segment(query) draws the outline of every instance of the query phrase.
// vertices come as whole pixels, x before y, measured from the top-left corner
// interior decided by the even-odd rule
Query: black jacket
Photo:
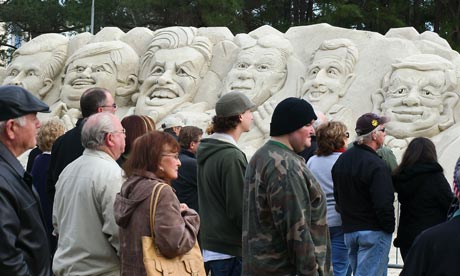
[[[171,183],[176,191],[176,195],[181,203],[186,203],[188,207],[193,209],[198,212],[198,203],[197,180],[197,161],[195,155],[191,152],[182,148],[179,156],[180,162],[181,160],[181,165],[178,170],[178,178]]]
[[[341,154],[332,169],[332,174],[334,185],[334,196],[338,210],[341,214],[344,233],[367,230],[378,231],[384,231],[388,233],[393,233],[395,226],[394,205],[394,190],[390,173],[385,163],[377,154],[374,150],[365,145],[359,145],[355,143],[353,147]]]
[[[393,181],[395,189],[398,194],[398,198],[401,205],[401,209],[400,220],[397,232],[397,237],[394,242],[395,246],[409,249],[418,234],[430,227],[446,221],[446,216],[451,203],[453,199],[453,195],[448,182],[444,176],[442,167],[436,162],[431,163],[419,163],[409,167],[403,168],[398,174],[393,176]]]
[[[43,276],[51,275],[51,258],[44,218],[41,209],[38,194],[33,188],[32,183],[32,178],[23,168],[19,162],[9,150],[0,142],[0,275],[11,275],[20,276],[24,275]]]
[[[404,262],[404,268],[399,276],[422,276],[426,275],[433,276],[455,276],[459,275],[460,267],[459,255],[460,241],[459,228],[460,230],[460,215],[447,222],[440,224],[428,229],[420,234],[415,241],[413,246]]]
[[[84,122],[84,119],[79,119],[77,122],[75,127],[67,132],[56,140],[53,145],[51,153],[51,159],[49,164],[47,182],[47,190],[49,198],[54,202],[55,186],[60,174],[66,166],[75,160],[83,154],[84,148],[81,141],[81,133]]]

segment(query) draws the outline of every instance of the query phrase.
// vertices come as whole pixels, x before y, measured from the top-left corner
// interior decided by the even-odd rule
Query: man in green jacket
[[[314,133],[313,124],[317,118],[311,105],[304,100],[293,98],[287,98],[278,104],[274,111],[270,126],[270,133],[271,139],[256,152],[250,161],[245,176],[243,218],[243,275],[332,275],[331,264],[331,254],[329,233],[326,221],[326,198],[320,186],[312,174],[305,165],[304,159],[296,154],[305,148],[310,146],[311,140],[310,136]]]
[[[200,236],[203,255],[207,270],[211,270],[213,276],[241,276],[242,254],[242,215],[244,175],[247,164],[246,155],[237,147],[237,142],[241,134],[249,131],[253,120],[251,109],[255,106],[245,94],[238,92],[231,92],[221,97],[216,104],[216,114],[212,121],[212,134],[207,139],[202,139],[197,152],[198,173],[197,180],[198,190],[199,212],[201,219]]]

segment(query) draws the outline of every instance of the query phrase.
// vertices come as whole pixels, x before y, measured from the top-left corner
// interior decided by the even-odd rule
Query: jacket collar
[[[19,177],[26,181],[26,183],[31,185],[32,183],[31,179],[33,178],[29,175],[30,174],[25,175],[25,171],[19,161],[11,152],[1,141],[0,143],[0,159],[1,159],[14,170]]]

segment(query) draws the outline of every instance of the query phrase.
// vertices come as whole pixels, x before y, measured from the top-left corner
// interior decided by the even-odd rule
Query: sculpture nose
[[[22,79],[22,73],[20,73],[12,79],[9,83],[10,85],[21,86],[21,87],[23,86]]]
[[[172,83],[172,79],[173,75],[172,70],[166,70],[158,79],[158,84],[161,85],[165,85],[169,83]]]
[[[403,104],[407,106],[417,106],[420,104],[420,100],[418,94],[418,89],[416,88],[412,88],[409,92],[407,96],[403,100]]]
[[[89,66],[85,68],[80,74],[87,77],[88,79],[91,75],[92,71],[91,66]]]
[[[240,70],[239,73],[238,78],[244,80],[244,79],[248,79],[251,78],[252,75],[253,74],[249,71],[252,70],[252,66],[249,67],[243,70]]]
[[[312,81],[312,85],[316,88],[317,88],[322,85],[324,85],[325,70],[323,69],[322,69],[318,71],[316,75],[314,75],[314,77]]]

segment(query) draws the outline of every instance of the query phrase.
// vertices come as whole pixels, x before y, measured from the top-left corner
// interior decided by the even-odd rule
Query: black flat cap
[[[49,106],[34,96],[24,88],[18,86],[8,85],[0,86],[0,121],[5,121],[11,119],[17,118],[31,113],[42,112],[50,113]]]

